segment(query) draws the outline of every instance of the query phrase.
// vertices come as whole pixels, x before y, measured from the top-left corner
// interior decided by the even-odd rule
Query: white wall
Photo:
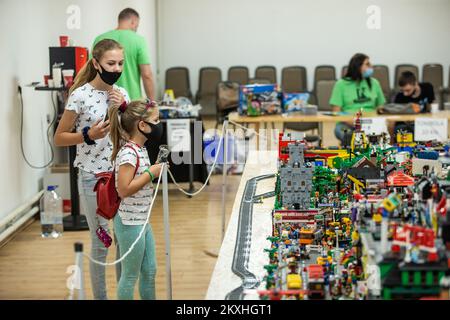
[[[228,67],[234,65],[248,65],[252,76],[256,65],[273,64],[278,68],[278,79],[282,67],[297,64],[306,66],[308,70],[308,82],[311,89],[314,66],[321,64],[334,64],[338,70],[347,63],[351,55],[356,52],[367,52],[374,64],[387,64],[391,69],[391,86],[394,66],[399,63],[414,63],[420,65],[429,62],[439,62],[445,66],[446,84],[450,59],[450,46],[448,42],[450,1],[446,0],[323,0],[135,0],[110,1],[100,0],[0,0],[0,19],[2,26],[0,37],[2,70],[0,74],[0,107],[2,111],[0,122],[0,143],[4,148],[0,155],[0,191],[0,218],[17,207],[38,191],[44,171],[31,169],[25,163],[20,153],[19,140],[19,106],[16,93],[17,83],[22,84],[26,114],[24,130],[25,149],[31,161],[36,164],[45,163],[50,155],[45,141],[46,115],[51,112],[51,102],[48,94],[34,91],[24,86],[33,81],[41,81],[43,75],[48,73],[48,47],[58,45],[58,36],[64,34],[75,40],[76,45],[90,47],[95,36],[116,26],[116,18],[121,9],[130,6],[139,11],[142,19],[139,33],[144,35],[148,40],[153,68],[155,73],[159,62],[160,84],[164,83],[164,72],[168,67],[183,65],[191,69],[191,83],[194,94],[198,85],[198,71],[201,67],[210,65],[220,67],[225,78]],[[381,30],[369,30],[366,26],[368,5],[379,5],[381,9]],[[68,31],[66,24],[68,16],[66,12],[69,5],[78,5],[81,10],[81,29]],[[155,2],[159,3],[159,47],[156,47]]]
[[[387,64],[391,71],[391,87],[393,83],[394,65],[401,63],[414,63],[421,67],[424,63],[435,62],[443,63],[445,70],[445,78],[447,82],[450,57],[449,33],[450,29],[450,1],[446,0],[257,0],[161,0],[160,50],[161,54],[160,67],[161,73],[171,66],[187,66],[191,73],[191,85],[194,95],[198,85],[198,70],[204,66],[216,66],[222,69],[222,78],[226,77],[228,67],[235,65],[247,65],[253,78],[255,66],[266,64],[275,65],[278,71],[277,77],[280,81],[282,67],[292,65],[302,65],[307,67],[308,75],[308,87],[312,89],[314,67],[320,64],[331,64],[336,67],[338,76],[343,65],[346,65],[354,53],[361,52],[368,54],[373,64]],[[369,30],[365,24],[369,16],[366,12],[368,5],[378,5],[381,9],[381,30]]]
[[[39,182],[45,170],[35,170],[27,166],[20,153],[19,126],[20,106],[17,96],[17,83],[23,87],[25,113],[24,118],[24,146],[29,159],[33,164],[42,165],[48,161],[50,154],[45,140],[46,114],[52,114],[50,95],[25,86],[34,81],[42,81],[43,75],[49,72],[48,46],[59,46],[59,35],[67,35],[74,40],[76,45],[90,47],[96,35],[116,27],[118,13],[125,7],[132,7],[141,14],[141,24],[138,32],[146,37],[149,44],[152,63],[156,65],[155,20],[154,0],[115,1],[97,0],[93,1],[83,0],[1,0],[0,5],[0,21],[2,21],[2,30],[0,34],[0,60],[2,64],[0,75],[0,106],[2,113],[0,120],[0,143],[3,147],[0,157],[0,204],[0,218],[22,204],[39,190]],[[65,22],[69,16],[66,12],[69,5],[78,5],[81,10],[81,28],[77,30],[69,30]]]

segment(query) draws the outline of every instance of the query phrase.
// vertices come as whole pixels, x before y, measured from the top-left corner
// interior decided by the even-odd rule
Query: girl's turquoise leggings
[[[121,267],[122,271],[117,290],[117,296],[119,300],[133,300],[135,285],[139,277],[139,291],[142,300],[155,300],[155,294],[156,259],[155,248],[155,244],[152,229],[150,225],[146,224],[144,233],[132,250],[121,263]],[[129,249],[138,236],[143,226],[144,225],[124,225],[119,215],[117,213],[114,219],[114,229],[119,245],[121,254],[125,254]]]

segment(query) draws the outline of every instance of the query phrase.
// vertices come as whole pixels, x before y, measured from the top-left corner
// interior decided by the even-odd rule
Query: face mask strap
[[[103,70],[103,68],[99,61],[96,57],[91,58],[96,61],[100,68],[103,73],[104,68]],[[100,72],[100,70],[96,69],[97,72]]]

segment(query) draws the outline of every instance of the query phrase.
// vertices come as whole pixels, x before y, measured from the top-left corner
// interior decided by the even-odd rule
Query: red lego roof
[[[319,279],[323,278],[323,267],[319,265],[310,265],[307,267],[308,273],[308,275],[310,279]]]
[[[387,177],[388,186],[399,187],[404,187],[414,185],[414,178],[411,177],[407,175],[402,172],[395,172],[391,174]]]

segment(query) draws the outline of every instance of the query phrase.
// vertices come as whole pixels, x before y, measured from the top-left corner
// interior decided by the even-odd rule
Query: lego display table
[[[355,127],[350,148],[345,150],[325,150],[309,148],[302,133],[283,133],[279,135],[278,152],[262,151],[251,151],[237,194],[228,228],[210,283],[206,298],[233,300],[252,299],[345,300],[448,299],[450,284],[450,210],[448,203],[450,192],[450,142],[405,145],[412,137],[412,133],[399,133],[396,147],[386,144],[383,137],[368,140],[361,126],[362,113],[358,113],[354,121]],[[447,118],[422,122],[434,126],[440,138],[447,133]],[[419,135],[429,128],[417,121],[415,128]]]
[[[267,255],[264,251],[271,243],[266,239],[271,233],[272,224],[271,217],[271,213],[274,203],[274,197],[270,198],[264,199],[262,203],[254,203],[249,225],[242,221],[240,215],[241,207],[248,197],[246,193],[252,191],[254,195],[259,195],[273,191],[275,187],[275,178],[270,177],[259,181],[256,185],[256,191],[253,187],[248,188],[248,181],[255,177],[274,174],[277,170],[277,151],[250,151],[248,158],[236,196],[228,226],[210,282],[206,297],[209,300],[223,300],[234,290],[242,284],[241,278],[232,271],[235,249],[239,244],[239,240],[248,240],[241,244],[247,248],[242,251],[238,250],[241,254],[237,259],[247,259],[244,263],[249,271],[261,282],[265,272],[264,265],[268,264],[268,259]],[[257,293],[246,295],[244,299],[258,299]]]
[[[244,124],[252,123],[255,125],[255,129],[258,133],[261,124],[274,123],[299,122],[319,122],[319,134],[321,137],[323,142],[323,146],[335,146],[339,144],[334,134],[335,124],[341,121],[352,122],[354,118],[354,114],[344,115],[337,115],[335,116],[324,114],[320,112],[316,115],[310,115],[294,114],[286,115],[282,114],[251,117],[252,116],[241,116],[236,112],[234,112],[229,114],[229,120],[238,123]],[[417,118],[421,118],[426,117],[440,119],[445,118],[450,120],[450,110],[433,113],[412,114],[396,115],[390,115],[386,114],[380,115],[368,112],[364,113],[364,118],[377,117],[385,117],[388,125],[395,122],[402,121],[413,121]],[[450,130],[450,124],[447,129]]]

